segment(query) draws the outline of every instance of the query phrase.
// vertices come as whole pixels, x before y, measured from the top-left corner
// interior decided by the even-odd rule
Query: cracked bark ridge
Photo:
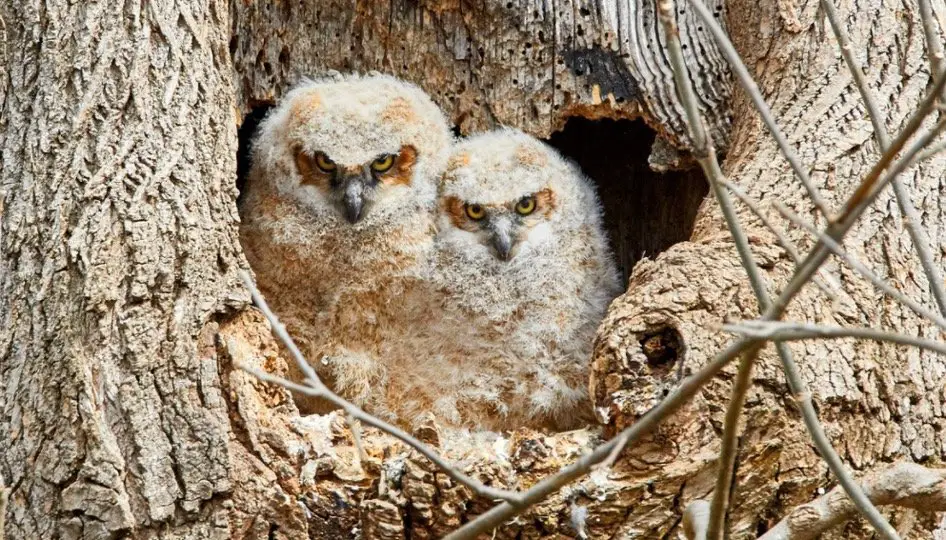
[[[683,111],[672,88],[672,75],[658,29],[653,1],[547,1],[530,0],[473,2],[446,0],[359,2],[341,7],[327,0],[299,3],[249,1],[232,3],[234,36],[231,42],[239,102],[245,111],[258,103],[275,101],[299,76],[317,76],[327,70],[386,72],[416,83],[427,90],[464,134],[511,124],[543,139],[563,127],[568,117],[605,118],[644,118],[660,135],[662,144],[688,149]],[[696,81],[702,109],[718,150],[726,150],[729,133],[731,80],[727,67],[710,37],[683,1],[679,3],[678,17],[687,60],[694,71],[706,75]],[[679,168],[688,164],[673,152],[660,151],[651,159],[657,169]],[[719,0],[710,3],[720,20],[725,20],[726,4]]]
[[[154,2],[117,7],[110,2],[27,1],[1,2],[4,68],[0,108],[0,372],[0,473],[12,487],[4,526],[10,538],[110,538],[135,533],[140,538],[210,538],[227,536],[225,496],[234,484],[229,474],[227,409],[215,364],[206,355],[213,347],[213,319],[246,301],[234,270],[244,264],[236,233],[233,174],[236,147],[226,1],[206,0],[183,6]]]
[[[697,218],[692,238],[635,267],[627,294],[616,301],[599,329],[593,361],[592,389],[598,413],[612,433],[632,423],[683,376],[697,370],[733,338],[718,331],[724,321],[757,318],[759,311],[715,200],[707,199]],[[816,2],[739,2],[729,3],[732,38],[786,133],[831,205],[838,207],[879,157],[868,117]],[[842,458],[859,474],[881,469],[894,460],[937,461],[944,459],[944,359],[907,347],[845,339],[794,343],[790,345],[816,401],[826,431]],[[731,514],[732,538],[755,538],[796,506],[808,502],[832,484],[825,466],[811,447],[772,347],[761,354],[743,418]],[[850,32],[892,131],[898,129],[920,101],[930,81],[916,5],[889,6],[870,0],[857,0],[841,6]],[[723,424],[735,363],[652,436],[654,443],[630,450],[626,463],[667,464],[689,470],[679,499],[665,497],[667,507],[682,508],[703,490],[708,496]],[[736,94],[731,145],[724,166],[726,174],[766,210],[777,200],[811,220],[816,214],[746,97]],[[869,326],[935,339],[938,334],[933,326],[874,290],[868,282],[832,260],[827,266],[841,284],[834,300],[810,285],[792,305],[786,318],[830,325]],[[931,307],[935,304],[889,189],[847,238],[846,248],[905,293]],[[941,157],[904,174],[933,245],[942,245],[946,232],[943,199],[946,159]],[[786,282],[794,266],[746,206],[737,205],[739,217],[749,236],[756,261],[768,278],[773,295]],[[885,509],[905,536],[927,536],[935,526],[932,514],[919,509]],[[647,350],[649,336],[669,328],[680,335],[675,366],[655,365]],[[826,534],[826,538],[870,538],[865,524],[856,520]],[[811,239],[779,217],[774,218],[804,253],[813,246]],[[664,478],[666,472],[657,467],[641,475],[641,482]],[[636,510],[627,517],[630,523],[648,518]]]

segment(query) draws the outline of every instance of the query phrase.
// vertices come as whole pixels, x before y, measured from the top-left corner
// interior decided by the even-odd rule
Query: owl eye
[[[518,201],[515,207],[516,212],[521,215],[524,216],[528,215],[534,212],[536,208],[536,201],[535,197],[530,195],[531,196],[524,197]]]
[[[337,167],[334,161],[330,159],[323,153],[320,152],[315,154],[314,159],[316,166],[322,171],[328,173],[334,172]]]
[[[469,218],[475,221],[481,220],[485,217],[486,211],[481,205],[477,204],[465,204],[465,212]]]
[[[387,171],[393,166],[395,159],[395,155],[391,154],[386,154],[376,159],[371,163],[371,167],[374,171],[379,173],[383,173]]]

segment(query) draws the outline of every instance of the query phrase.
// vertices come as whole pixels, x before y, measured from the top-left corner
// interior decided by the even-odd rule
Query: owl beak
[[[348,221],[353,224],[361,220],[364,214],[365,198],[365,189],[362,177],[355,177],[346,179],[343,198],[345,216]]]
[[[511,259],[512,243],[508,235],[504,234],[497,234],[493,236],[493,244],[500,259],[504,261],[507,261]]]
[[[492,238],[492,242],[498,256],[501,260],[506,261],[510,260],[512,257],[513,244],[509,231],[502,229],[494,231]]]
[[[507,216],[498,216],[489,220],[489,227],[492,232],[492,243],[497,255],[501,260],[506,261],[510,260],[513,256],[513,249],[514,245],[513,238],[513,223]]]

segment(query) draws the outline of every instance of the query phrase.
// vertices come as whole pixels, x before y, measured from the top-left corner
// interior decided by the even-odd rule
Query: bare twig
[[[935,144],[932,142],[944,132],[946,132],[946,116],[937,123],[931,131],[925,132],[921,137],[921,141],[913,146],[919,146],[921,142],[926,145],[913,153],[910,158],[903,163],[898,165],[901,172],[920,164],[924,160],[932,156],[946,148],[946,141],[941,141]]]
[[[898,205],[905,220],[905,224],[914,246],[941,314],[946,316],[946,290],[940,273],[935,263],[928,238],[921,225],[921,219],[913,203],[911,193],[900,177],[892,178],[892,183]],[[852,46],[831,0],[821,0],[821,5],[825,11],[840,47],[843,56],[858,88],[874,128],[875,136],[882,152],[889,148],[890,142],[881,113],[869,88],[863,73],[854,56]],[[933,69],[934,77],[942,70]],[[938,62],[933,61],[934,69]]]
[[[626,435],[622,435],[617,438],[618,440],[609,455],[601,462],[593,466],[593,469],[610,469],[616,461],[627,444],[629,439]]]
[[[719,455],[716,482],[711,503],[706,537],[712,540],[718,540],[727,536],[725,530],[731,495],[734,482],[735,462],[738,451],[739,422],[745,401],[752,384],[751,376],[753,367],[758,355],[757,351],[753,354],[744,355],[739,365],[724,419],[724,428]]]
[[[833,220],[826,232],[834,239],[833,229],[848,231],[853,224],[874,201],[883,188],[902,172],[914,164],[916,155],[926,147],[946,126],[946,119],[941,120],[932,130],[922,132],[914,143],[907,148],[900,159],[896,161],[896,156],[906,147],[907,143],[920,129],[923,123],[936,107],[937,96],[946,86],[946,74],[940,76],[918,109],[912,114],[903,130],[891,144],[846,202],[845,206]]]
[[[931,4],[929,0],[918,0],[919,6],[919,13],[924,32],[931,68],[931,73],[934,78],[940,76],[946,69],[946,59],[943,52],[942,39],[939,35],[936,29],[936,22],[933,15]]]
[[[444,471],[450,478],[472,490],[477,495],[496,500],[504,500],[516,505],[521,504],[521,496],[517,493],[490,487],[468,476],[440,457],[437,453],[422,442],[404,431],[365,412],[328,389],[319,379],[281,323],[265,302],[249,275],[245,272],[241,272],[241,276],[254,301],[271,325],[276,335],[290,352],[299,368],[303,371],[312,386],[301,385],[245,365],[238,365],[239,368],[266,382],[274,383],[289,389],[306,395],[323,398],[344,411],[350,417],[394,436],[413,448]]]
[[[789,209],[777,201],[775,206],[785,217],[804,229],[824,243],[831,252],[843,260],[856,271],[889,296],[921,316],[931,321],[941,328],[946,329],[946,319],[903,294],[873,272],[857,259],[846,251],[835,241],[819,231],[813,226],[802,219]]]
[[[776,236],[777,241],[790,257],[797,267],[801,261],[801,257],[795,246],[784,231],[770,220],[749,195],[738,186],[726,180],[721,180],[721,184],[734,194],[753,214],[757,216],[764,226]],[[835,301],[840,285],[822,268],[819,272],[821,279],[814,279],[814,283],[831,299]]]
[[[868,328],[857,328],[822,326],[807,323],[753,320],[723,325],[723,330],[729,332],[760,339],[776,341],[790,341],[811,339],[836,338],[857,338],[913,346],[941,354],[946,355],[946,343],[929,340],[922,338]]]
[[[675,11],[673,0],[658,0],[658,14],[665,36],[677,94],[685,109],[695,156],[711,186],[737,250],[742,265],[746,271],[761,311],[768,307],[769,299],[765,282],[752,255],[748,240],[736,214],[728,192],[723,185],[725,178],[718,163],[711,139],[706,132],[697,104],[695,93],[690,82],[674,16]],[[751,385],[751,375],[756,354],[747,354],[741,359],[725,419],[723,436],[721,441],[717,479],[709,515],[708,536],[710,540],[722,539],[729,502],[737,449],[738,423],[746,396]]]
[[[271,310],[259,291],[251,277],[247,272],[241,270],[240,274],[244,284],[250,292],[253,300],[256,305],[270,324],[274,333],[289,351],[295,363],[316,390],[321,393],[317,397],[322,397],[321,392],[328,391],[316,372],[306,360],[296,344],[289,334],[285,327]]]
[[[821,5],[825,12],[837,40],[843,57],[860,93],[869,117],[874,129],[875,136],[882,151],[886,150],[890,144],[889,136],[886,129],[884,120],[870,90],[860,66],[854,57],[853,48],[849,38],[841,23],[834,5],[831,0],[821,0]]]
[[[350,413],[346,413],[346,421],[352,434],[358,452],[359,460],[363,463],[367,461],[367,456],[362,442],[361,431],[361,426],[357,419],[355,419]]]
[[[928,148],[917,154],[915,161],[917,163],[922,162],[946,150],[946,139]]]
[[[721,180],[720,183],[735,195],[742,202],[748,207],[753,214],[757,216],[764,226],[772,232],[776,237],[778,243],[786,252],[796,265],[801,262],[801,257],[797,249],[784,231],[771,222],[765,214],[745,191],[738,186],[727,180]]]
[[[775,140],[781,151],[804,187],[813,203],[823,215],[830,216],[829,210],[819,191],[811,179],[806,168],[779,128],[769,108],[751,75],[723,29],[701,0],[689,0],[689,4],[713,35],[720,49],[746,93],[751,100]]]
[[[876,505],[894,505],[929,512],[946,510],[946,469],[929,469],[913,463],[900,463],[866,480],[862,489]],[[831,528],[856,516],[856,510],[840,489],[836,487],[812,502],[796,508],[771,529],[761,536],[758,540],[805,540],[814,539]]]

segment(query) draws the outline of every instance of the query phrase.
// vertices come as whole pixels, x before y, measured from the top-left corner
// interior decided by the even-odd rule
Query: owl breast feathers
[[[283,321],[321,377],[343,395],[364,406],[375,400],[388,375],[383,358],[404,354],[398,348],[409,344],[400,339],[422,315],[415,310],[421,307],[410,300],[421,285],[432,255],[437,182],[453,137],[439,108],[417,87],[386,76],[346,77],[306,82],[291,91],[261,124],[253,146],[251,170],[240,206],[242,243],[262,293]],[[299,401],[300,408],[308,412],[320,411],[319,402]],[[300,381],[303,375],[295,371],[292,377]]]
[[[601,222],[601,209],[591,182],[547,145],[517,130],[505,129],[470,138],[455,145],[442,179],[438,206],[436,260],[429,277],[441,294],[435,331],[442,337],[434,347],[451,377],[436,376],[418,383],[436,389],[435,412],[463,425],[505,429],[524,426],[570,429],[590,420],[592,410],[588,396],[588,368],[595,332],[611,300],[620,292],[620,282]]]
[[[455,144],[442,113],[420,89],[387,76],[349,77],[307,82],[290,92],[262,124],[253,149],[253,164],[241,207],[241,238],[260,288],[321,377],[339,394],[377,415],[409,427],[425,413],[432,412],[445,424],[468,428],[507,429],[523,426],[566,429],[592,419],[587,387],[592,339],[610,301],[620,292],[620,283],[601,223],[601,211],[593,187],[580,171],[543,143],[511,128],[480,135]],[[304,412],[324,411],[318,402],[301,401]]]

